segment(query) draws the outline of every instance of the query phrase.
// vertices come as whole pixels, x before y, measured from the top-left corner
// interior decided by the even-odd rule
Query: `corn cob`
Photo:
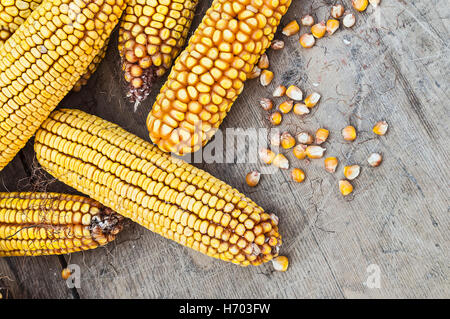
[[[27,192],[17,193],[0,193],[0,256],[29,256],[63,254],[95,248],[112,241],[122,228],[123,217],[93,200],[82,196],[53,193],[33,193]]]
[[[129,83],[127,94],[132,102],[139,102],[146,98],[150,92],[153,81],[164,74],[170,67],[174,58],[178,55],[186,39],[198,0],[130,0],[126,9],[119,31],[119,43],[118,47],[121,57],[125,80]]]
[[[181,154],[196,151],[212,137],[234,102],[243,89],[243,84],[261,56],[269,46],[280,21],[290,5],[291,0],[214,0],[198,28],[190,39],[187,47],[177,59],[147,119],[147,125],[152,141],[158,145],[161,150]]]
[[[281,238],[278,232],[278,219],[275,215],[266,213],[258,205],[235,189],[207,173],[179,159],[162,152],[155,146],[127,132],[118,126],[92,115],[76,110],[61,109],[53,112],[36,133],[35,150],[39,162],[48,172],[58,179],[95,199],[126,217],[159,234],[210,256],[242,265],[258,265],[271,259],[278,254]]]
[[[0,114],[0,171],[8,163],[23,146],[49,114],[72,88],[101,49],[117,22],[125,6],[124,0],[46,0],[38,7],[5,43],[0,49],[0,101],[1,105]]]

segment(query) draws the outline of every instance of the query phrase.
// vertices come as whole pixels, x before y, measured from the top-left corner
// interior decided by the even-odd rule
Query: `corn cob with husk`
[[[130,0],[126,9],[119,31],[119,43],[118,47],[121,57],[125,80],[128,82],[128,96],[132,102],[139,102],[146,98],[150,92],[152,84],[156,78],[161,77],[171,66],[173,59],[177,56],[185,42],[194,14],[198,0]]]
[[[0,45],[2,45],[25,21],[31,13],[43,0],[0,0]],[[77,82],[73,87],[73,91],[79,91],[83,85],[86,85],[88,80],[93,74],[104,57],[107,49],[107,40],[104,46],[89,66],[86,72]]]
[[[152,141],[158,145],[161,150],[178,154],[186,154],[197,150],[212,137],[225,117],[231,106],[243,89],[245,81],[261,56],[269,46],[282,17],[288,9],[292,0],[214,0],[198,28],[190,39],[187,47],[177,59],[147,119],[147,125]]]
[[[124,0],[44,0],[44,2],[39,6],[4,44],[0,49],[0,170],[9,163],[15,155],[35,132],[40,125],[86,71],[91,62],[103,47],[119,18],[125,6]]]
[[[13,193],[0,193],[0,256],[30,256],[63,254],[92,249],[112,241],[122,228],[123,217],[110,209],[91,199],[81,196],[55,193],[15,192]]]
[[[35,150],[38,161],[54,177],[97,200],[106,206],[159,234],[210,256],[242,265],[258,265],[269,260],[278,255],[281,239],[277,225],[279,220],[275,215],[264,212],[262,208],[237,190],[207,173],[179,159],[162,152],[155,146],[127,132],[118,126],[95,116],[76,110],[63,109],[54,111],[36,133]]]

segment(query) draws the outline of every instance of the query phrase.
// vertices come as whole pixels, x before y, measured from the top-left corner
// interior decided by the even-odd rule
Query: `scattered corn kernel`
[[[313,136],[310,134],[306,132],[299,132],[296,137],[298,142],[301,144],[312,144],[314,140]]]
[[[311,27],[311,32],[314,37],[318,39],[322,38],[325,35],[326,31],[326,26],[324,21],[320,21],[322,22],[316,24]]]
[[[292,109],[294,104],[292,100],[288,100],[282,103],[278,106],[279,111],[285,114],[289,113]]]
[[[281,136],[280,140],[281,144],[281,146],[285,149],[289,149],[295,146],[296,142],[294,137],[288,132],[284,132]]]
[[[263,109],[267,111],[272,109],[273,107],[273,103],[270,99],[266,98],[264,98],[260,100],[260,105]]]
[[[257,171],[256,170],[249,172],[246,176],[246,180],[247,184],[251,187],[255,187],[259,182],[260,180],[260,176],[261,174]]]
[[[331,16],[336,19],[339,19],[344,14],[344,10],[345,10],[343,5],[339,4],[338,5],[334,5],[331,10]]]
[[[293,152],[294,156],[299,159],[301,160],[305,159],[307,155],[306,152],[307,145],[303,144],[298,144],[294,147]]]
[[[279,112],[277,111],[273,113],[269,116],[269,121],[270,121],[272,125],[276,126],[280,124],[282,120],[282,114]]]
[[[352,13],[346,13],[342,21],[343,21],[343,25],[348,28],[350,28],[354,26],[356,22],[356,18],[354,14]]]
[[[326,157],[324,161],[325,166],[325,170],[331,173],[333,173],[335,172],[338,165],[338,159],[335,157]]]
[[[310,15],[305,15],[303,18],[302,16],[301,23],[304,27],[305,26],[311,27],[314,23],[314,18]]]
[[[247,75],[247,79],[253,79],[258,78],[261,74],[261,70],[258,66],[254,66],[251,72]]]
[[[68,268],[64,268],[61,273],[63,279],[66,280],[72,275],[70,274],[72,274],[70,269]]]
[[[305,104],[301,103],[295,103],[293,109],[294,114],[299,115],[304,115],[310,113],[310,111],[308,107]]]
[[[272,81],[274,77],[274,75],[272,71],[266,70],[262,70],[260,78],[260,81],[261,85],[266,86],[268,86]]]
[[[272,163],[275,156],[275,153],[269,149],[263,148],[259,150],[259,157],[262,162],[266,164],[270,164]]]
[[[287,270],[289,262],[288,263],[288,258],[284,256],[277,256],[279,257],[275,257],[272,261],[274,269],[277,271],[283,272]]]
[[[298,101],[302,100],[303,96],[303,91],[302,93],[301,89],[294,85],[291,85],[286,91],[286,95],[290,98],[294,100]]]
[[[311,145],[313,146],[308,146],[306,149],[306,153],[309,158],[314,159],[322,158],[324,153],[326,150],[326,149],[316,145]]]
[[[380,4],[381,0],[369,0],[369,2],[372,6],[376,8]]]
[[[352,165],[348,166],[345,166],[344,169],[344,175],[347,179],[352,180],[359,176],[360,172],[360,166],[358,165]]]
[[[342,135],[344,139],[344,140],[349,141],[353,141],[355,140],[357,136],[356,129],[352,126],[347,126],[343,129],[342,130]]]
[[[352,4],[355,10],[360,11],[360,12],[365,11],[369,3],[368,0],[352,0]]]
[[[300,28],[300,27],[296,20],[294,20],[290,22],[283,28],[282,33],[287,36],[291,36],[296,34],[299,32]]]
[[[274,90],[273,95],[275,97],[281,97],[285,95],[286,91],[286,87],[282,85],[280,85]]]
[[[329,131],[327,129],[321,128],[317,130],[315,136],[315,143],[319,145],[325,142],[327,139],[329,135]]]
[[[339,26],[339,20],[333,19],[329,19],[326,24],[326,28],[328,35],[332,35],[338,30]]]
[[[271,133],[269,137],[270,144],[275,147],[276,147],[280,146],[281,142],[281,135],[279,131],[278,130],[276,131]]]
[[[340,180],[339,183],[339,187],[340,191],[344,197],[352,193],[353,191],[353,187],[351,183],[349,181],[345,180]]]
[[[289,162],[288,160],[283,154],[279,153],[273,159],[273,160],[272,164],[276,167],[282,169],[289,169]]]
[[[285,45],[284,41],[280,40],[274,40],[271,45],[271,48],[274,50],[279,50],[283,49]]]
[[[261,69],[267,69],[269,66],[269,59],[266,53],[264,53],[260,58],[259,62],[258,63],[258,67]]]
[[[375,167],[379,166],[381,164],[382,160],[382,155],[378,153],[372,153],[368,158],[367,160],[370,166]]]
[[[378,121],[373,128],[373,132],[378,135],[382,136],[385,135],[388,129],[388,123],[385,121]]]
[[[305,175],[304,171],[298,168],[293,168],[291,172],[291,176],[293,180],[294,181],[300,183],[304,181],[305,179]]]
[[[313,93],[307,96],[304,101],[305,105],[309,108],[311,108],[315,106],[319,101],[321,97],[322,96],[318,93],[314,92]]]
[[[314,36],[308,33],[304,33],[300,38],[299,41],[302,46],[302,47],[306,48],[310,48],[314,46],[315,44],[315,40]]]

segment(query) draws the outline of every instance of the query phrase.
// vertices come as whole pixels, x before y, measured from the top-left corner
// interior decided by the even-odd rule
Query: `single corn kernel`
[[[302,46],[302,47],[306,48],[310,48],[314,46],[315,44],[315,40],[314,36],[308,33],[304,33],[300,38],[299,41]]]
[[[251,187],[255,187],[259,182],[260,180],[260,176],[261,174],[257,171],[256,170],[249,172],[246,176],[246,180],[247,184]]]
[[[294,168],[291,172],[291,176],[293,180],[294,181],[300,183],[304,181],[305,179],[305,175],[304,171],[298,168]]]
[[[369,2],[372,6],[376,8],[380,4],[381,0],[369,0]]]
[[[356,22],[356,18],[354,14],[352,13],[346,13],[342,21],[344,26],[348,28],[350,28],[354,26]]]
[[[319,146],[313,145],[312,146],[308,146],[306,149],[306,153],[309,158],[314,159],[322,158],[324,153],[326,150],[326,149]]]
[[[382,136],[385,135],[388,129],[388,123],[385,121],[378,121],[373,128],[373,132],[378,135]]]
[[[327,129],[321,128],[317,130],[315,136],[315,143],[319,145],[325,142],[327,139],[329,135],[329,131]]]
[[[268,86],[272,81],[274,77],[274,75],[272,71],[266,70],[262,70],[260,78],[260,81],[261,85],[266,86]]]
[[[273,103],[270,99],[266,98],[264,98],[260,100],[260,105],[263,109],[267,111],[272,109],[273,107]]]
[[[276,147],[280,146],[281,142],[281,135],[279,131],[278,130],[276,131],[271,133],[269,137],[270,144],[275,147]]]
[[[273,95],[275,97],[281,97],[285,95],[286,91],[286,87],[282,85],[280,85],[274,90]]]
[[[285,149],[289,149],[295,146],[296,142],[294,137],[288,132],[284,132],[281,136],[280,140],[281,144],[281,146]]]
[[[365,11],[369,3],[368,0],[352,0],[352,4],[355,10],[360,11],[360,12]]]
[[[282,114],[279,112],[277,111],[273,113],[269,116],[269,121],[270,121],[272,125],[276,126],[280,124],[282,120]]]
[[[307,107],[310,108],[314,107],[319,101],[321,97],[322,96],[318,93],[314,92],[313,93],[306,97],[304,102]]]
[[[269,66],[269,59],[266,53],[264,53],[260,58],[258,63],[258,67],[261,69],[267,69]]]
[[[272,163],[274,158],[275,158],[275,153],[269,149],[263,148],[259,150],[259,157],[262,162],[266,164],[270,164]]]
[[[296,20],[294,20],[290,22],[283,28],[282,33],[287,36],[291,36],[296,34],[299,32],[300,28],[300,27]]]
[[[324,161],[325,166],[325,170],[331,173],[333,173],[335,172],[338,165],[338,159],[335,157],[326,157]]]
[[[340,4],[332,6],[331,12],[331,16],[336,19],[339,19],[344,14],[344,10],[345,10],[343,5]]]
[[[289,162],[288,160],[283,154],[279,153],[274,158],[272,164],[276,167],[282,169],[289,169]]]
[[[360,166],[358,165],[352,165],[348,166],[345,166],[344,169],[344,175],[347,179],[352,180],[359,176],[360,172]]]
[[[353,141],[355,140],[357,136],[356,129],[352,126],[347,126],[343,129],[342,130],[342,135],[344,139],[344,140],[349,141]]]
[[[301,160],[305,159],[307,155],[306,153],[307,145],[303,144],[298,144],[294,147],[293,152],[294,156],[299,159]]]
[[[368,158],[367,160],[370,166],[375,167],[379,166],[381,164],[382,160],[382,155],[378,153],[372,153]]]
[[[329,19],[326,24],[326,28],[328,35],[332,35],[338,30],[339,26],[339,20],[333,19]]]
[[[290,98],[294,100],[298,101],[302,100],[303,96],[303,91],[302,93],[301,89],[294,85],[291,85],[286,91],[286,95]]]
[[[313,143],[314,139],[312,135],[306,132],[299,132],[296,137],[298,142],[301,144],[308,144],[308,145]]]
[[[304,115],[310,113],[310,111],[308,107],[305,104],[301,103],[295,103],[293,109],[294,114],[299,115]]]
[[[271,45],[271,48],[274,50],[279,50],[283,49],[285,45],[284,41],[280,40],[274,40]]]
[[[72,273],[70,269],[68,268],[64,268],[61,273],[62,278],[65,280],[66,280],[70,277]]]
[[[320,21],[322,22],[316,24],[311,27],[311,32],[314,37],[318,39],[322,38],[325,34],[326,30],[326,26],[324,21]]]
[[[283,272],[287,270],[289,262],[288,263],[288,258],[284,256],[279,256],[273,259],[272,260],[273,266],[276,271],[278,271]]]
[[[279,111],[285,114],[289,113],[292,109],[294,104],[292,100],[288,100],[282,103],[278,106]]]
[[[339,187],[340,191],[344,197],[352,193],[353,191],[353,187],[351,183],[349,181],[345,180],[340,180],[339,183]]]
[[[302,16],[301,23],[304,27],[305,26],[311,27],[314,23],[314,18],[310,15],[305,15],[303,18]]]
[[[251,72],[247,75],[247,79],[253,79],[258,78],[261,74],[261,70],[258,66],[254,66]]]

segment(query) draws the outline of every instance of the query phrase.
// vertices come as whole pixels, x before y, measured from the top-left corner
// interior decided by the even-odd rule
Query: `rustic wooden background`
[[[297,36],[286,38],[278,34],[286,43],[285,50],[268,52],[275,78],[269,89],[261,87],[256,79],[249,82],[221,127],[269,127],[265,112],[258,107],[258,98],[269,95],[276,85],[298,84],[305,92],[318,91],[324,97],[311,114],[303,118],[288,114],[280,128],[294,133],[302,129],[312,131],[325,126],[332,133],[326,145],[328,155],[337,155],[342,163],[335,175],[324,172],[322,159],[307,164],[288,155],[292,165],[303,168],[308,176],[303,184],[291,183],[288,171],[263,176],[259,186],[251,190],[244,182],[245,173],[259,166],[255,164],[203,164],[199,166],[248,194],[265,208],[280,215],[284,244],[281,253],[290,257],[290,269],[284,273],[274,272],[270,264],[255,268],[243,268],[212,259],[176,244],[130,222],[115,242],[97,250],[57,257],[7,258],[0,259],[0,293],[7,298],[248,298],[315,298],[450,297],[449,272],[449,171],[449,112],[449,5],[445,0],[383,0],[380,9],[369,8],[365,13],[357,14],[357,25],[320,40],[312,50],[301,49]],[[86,110],[118,124],[147,140],[146,116],[163,81],[158,81],[153,93],[135,112],[124,96],[116,46],[117,30],[113,36],[106,58],[95,75],[80,93],[71,93],[60,105]],[[75,191],[45,175],[35,162],[31,140],[27,146],[0,174],[0,191],[34,190]],[[321,20],[328,18],[330,5],[341,1],[321,0],[295,0],[281,25],[310,13]],[[345,200],[338,192],[337,182],[342,176],[342,164],[361,163],[362,173],[354,183],[355,193]],[[67,263],[81,266],[81,289],[68,289],[59,272]],[[343,143],[339,131],[349,123],[358,128],[358,139],[352,143]],[[383,118],[391,124],[387,136],[375,138],[371,131],[373,124]],[[372,263],[380,268],[381,288],[371,288],[366,283]],[[369,168],[365,160],[373,150],[384,154],[384,161],[379,168]],[[198,24],[211,1],[201,0],[194,25]],[[350,9],[350,0],[343,4]]]

